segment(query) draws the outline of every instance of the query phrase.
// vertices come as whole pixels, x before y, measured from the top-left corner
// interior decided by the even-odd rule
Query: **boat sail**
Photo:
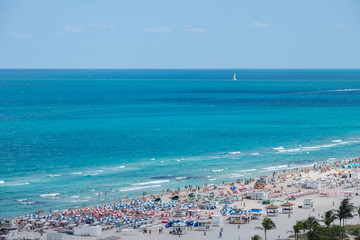
[[[236,79],[236,75],[234,71],[233,81],[234,81],[238,80]]]

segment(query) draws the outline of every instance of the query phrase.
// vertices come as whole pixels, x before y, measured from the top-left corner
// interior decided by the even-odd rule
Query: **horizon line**
[[[58,67],[52,68],[46,68],[48,67],[42,68],[1,68],[0,66],[0,70],[360,70],[360,67],[356,68],[333,68],[329,67],[319,68],[96,68],[98,67],[92,68],[57,68]]]

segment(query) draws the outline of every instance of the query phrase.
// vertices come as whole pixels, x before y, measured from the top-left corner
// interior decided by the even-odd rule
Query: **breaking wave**
[[[155,181],[143,182],[131,184],[131,185],[138,186],[148,185],[152,184],[156,184],[170,182],[170,180],[157,180],[159,181]]]
[[[337,140],[333,140],[331,144],[327,144],[315,146],[311,146],[301,147],[296,148],[286,149],[282,147],[277,148],[273,148],[273,150],[277,150],[278,153],[284,153],[303,152],[307,152],[319,150],[326,148],[337,147],[337,146],[350,144],[359,143],[359,141],[347,141]]]
[[[160,185],[152,185],[148,186],[134,187],[128,187],[119,189],[118,191],[121,192],[136,191],[145,189],[154,188],[158,188],[162,186]]]

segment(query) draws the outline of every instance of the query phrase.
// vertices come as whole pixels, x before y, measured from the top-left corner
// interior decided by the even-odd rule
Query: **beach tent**
[[[277,216],[278,214],[278,209],[279,207],[273,204],[266,207],[267,212],[267,216]]]
[[[282,204],[281,205],[282,209],[282,213],[286,214],[290,214],[293,213],[293,207],[295,204],[290,202],[286,202]]]
[[[313,208],[313,201],[314,203],[313,199],[304,199],[304,203],[303,208],[307,209],[312,208]]]
[[[252,219],[255,220],[261,220],[262,218],[262,213],[263,213],[262,209],[251,209]]]
[[[249,223],[250,219],[250,216],[249,211],[244,211],[246,212],[240,211],[242,212],[234,212],[230,213],[229,220],[229,224],[242,224]]]
[[[211,220],[210,220],[206,217],[200,217],[200,219],[198,221],[198,230],[203,231],[205,231],[210,230]]]

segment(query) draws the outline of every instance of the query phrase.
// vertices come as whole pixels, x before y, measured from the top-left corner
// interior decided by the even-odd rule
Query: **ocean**
[[[143,192],[158,193],[165,189],[177,189],[186,185],[218,184],[223,182],[269,174],[300,166],[311,166],[316,162],[343,160],[359,156],[360,136],[360,70],[147,70],[50,70],[3,70],[0,74],[0,217],[19,216],[41,209],[45,211],[92,205],[119,200],[127,197],[142,196]],[[234,71],[238,80],[232,81]]]

